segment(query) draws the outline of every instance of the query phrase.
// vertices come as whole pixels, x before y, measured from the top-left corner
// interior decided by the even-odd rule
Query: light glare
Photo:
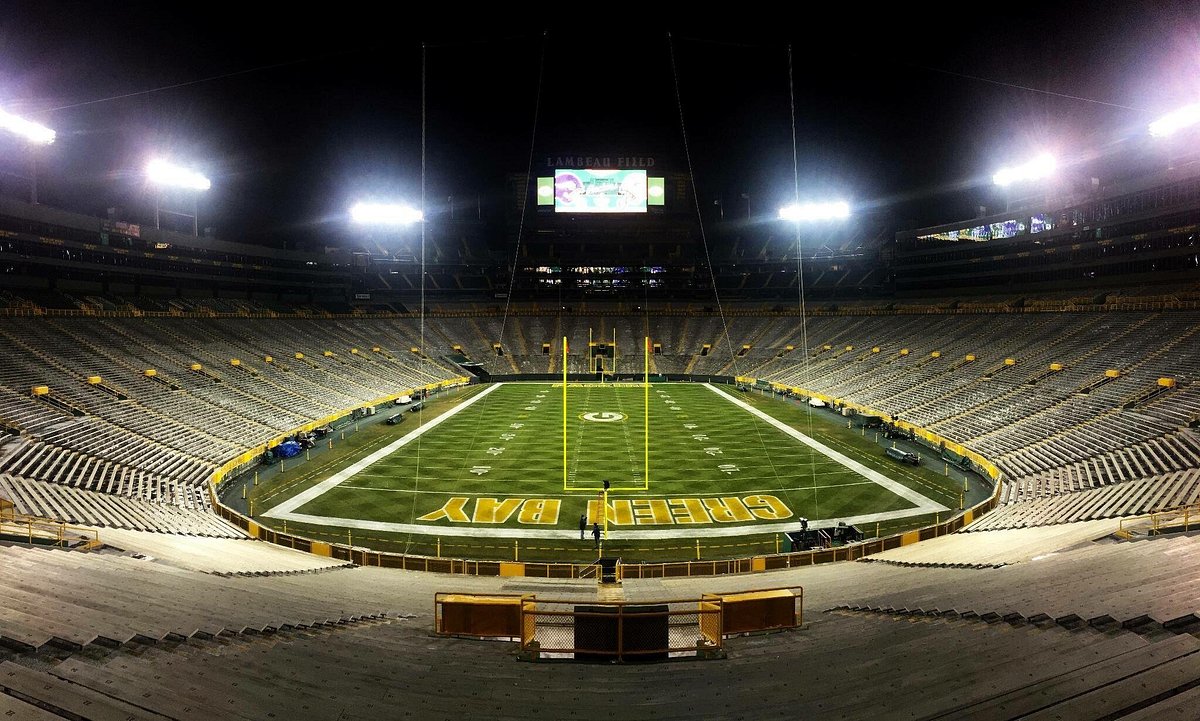
[[[42,144],[49,144],[54,142],[57,134],[54,130],[11,114],[0,109],[0,127],[23,137],[32,142]]]
[[[350,212],[352,220],[357,223],[364,224],[393,225],[408,225],[423,221],[422,212],[409,206],[399,204],[367,203],[359,202],[352,207]]]
[[[996,172],[993,176],[993,184],[1001,186],[1007,186],[1013,183],[1041,179],[1053,173],[1056,167],[1056,162],[1054,157],[1048,153],[1044,153],[1021,165],[1003,168]]]
[[[1200,103],[1196,103],[1181,108],[1166,115],[1151,123],[1148,127],[1149,133],[1155,137],[1165,137],[1171,135],[1180,130],[1200,122]]]
[[[177,166],[161,159],[154,159],[147,166],[146,173],[150,181],[158,185],[164,185],[202,191],[210,189],[211,181],[200,173]]]
[[[842,219],[850,216],[849,204],[844,201],[831,201],[833,202],[794,204],[779,209],[779,219],[794,221],[809,221],[833,219]]]

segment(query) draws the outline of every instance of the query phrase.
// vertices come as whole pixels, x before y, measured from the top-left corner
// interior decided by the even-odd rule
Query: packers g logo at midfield
[[[579,417],[584,420],[588,421],[605,423],[622,421],[628,418],[626,414],[618,412],[600,411],[602,412],[590,412],[582,414]]]

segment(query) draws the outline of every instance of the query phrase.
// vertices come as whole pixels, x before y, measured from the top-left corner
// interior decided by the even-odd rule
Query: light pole
[[[793,221],[814,221],[846,219],[850,214],[850,205],[844,201],[794,203],[779,209],[779,219]]]
[[[30,203],[38,204],[37,157],[37,150],[38,146],[48,145],[54,142],[56,135],[55,131],[39,124],[17,116],[0,109],[0,128],[23,138],[30,144],[31,176]]]
[[[211,188],[211,181],[201,173],[172,163],[162,159],[154,159],[147,165],[146,172],[147,178],[158,190],[155,196],[155,228],[161,230],[160,217],[162,212],[161,203],[163,188],[174,188],[191,191],[192,207],[191,215],[175,211],[164,211],[169,213],[191,218],[193,235],[198,237],[198,194]]]
[[[1169,136],[1181,130],[1195,125],[1200,122],[1200,102],[1183,107],[1161,117],[1148,125],[1148,132],[1155,137],[1164,137]]]
[[[350,208],[350,218],[355,224],[370,227],[377,227],[385,229],[396,229],[405,228],[423,222],[423,212],[403,203],[359,202]],[[385,248],[377,244],[378,251],[382,254],[387,252]]]
[[[802,257],[800,230],[801,223],[822,222],[844,220],[850,216],[850,206],[847,201],[834,201],[795,203],[779,208],[778,217],[783,220],[795,223],[797,257],[798,271],[801,295],[803,295],[803,275],[801,263]]]
[[[423,212],[405,204],[395,203],[357,202],[350,210],[351,219],[356,223],[366,225],[399,226],[407,226],[423,221]]]
[[[803,350],[803,380],[805,388],[812,389],[808,358],[809,354],[805,302],[805,290],[800,228],[802,223],[828,222],[844,220],[850,216],[850,205],[845,200],[817,202],[795,202],[778,210],[779,219],[792,222],[795,226],[798,300],[801,319],[801,346]],[[817,486],[812,486],[814,510],[818,509]]]
[[[801,301],[803,301],[803,277],[800,227],[801,223],[822,222],[844,220],[850,216],[850,206],[847,201],[834,201],[795,203],[779,208],[778,217],[782,220],[793,222],[795,226],[796,240],[798,281],[800,285]]]
[[[994,184],[1005,189],[1006,205],[1005,212],[1009,211],[1011,207],[1011,198],[1010,187],[1016,184],[1020,184],[1043,179],[1048,177],[1054,173],[1057,167],[1057,163],[1053,155],[1049,153],[1042,153],[1023,163],[1017,165],[1004,167],[994,173],[992,179]]]
[[[1155,138],[1167,138],[1181,131],[1192,127],[1200,123],[1200,103],[1194,103],[1178,109],[1161,117],[1148,125],[1148,133]],[[1175,161],[1174,147],[1168,144],[1168,169],[1173,169]]]
[[[794,203],[780,208],[778,212],[779,219],[795,223],[798,281],[801,285],[800,290],[803,295],[802,251],[801,247],[800,224],[805,223],[842,220],[850,217],[850,207],[848,202],[839,200],[818,202]]]

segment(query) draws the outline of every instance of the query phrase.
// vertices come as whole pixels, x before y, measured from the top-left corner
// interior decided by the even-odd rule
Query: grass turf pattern
[[[645,389],[638,385],[569,384],[567,390],[567,474],[564,488],[562,386],[555,384],[514,383],[504,385],[384,459],[370,465],[296,511],[305,515],[404,524],[447,526],[573,530],[605,479],[611,482],[610,504],[626,503],[623,529],[665,529],[688,524],[697,533],[707,512],[693,505],[689,514],[678,499],[753,498],[770,494],[785,507],[750,518],[727,519],[726,524],[761,527],[770,522],[793,528],[801,516],[814,520],[906,511],[914,504],[807,446],[699,384],[653,384],[649,390],[649,483],[645,476]],[[881,445],[836,423],[830,413],[816,410],[811,435],[824,444],[947,506],[957,503],[957,490],[932,469],[901,466],[883,456]],[[808,435],[811,409],[789,401],[733,391],[741,398]],[[555,499],[554,524],[528,522],[521,499]],[[470,499],[455,514],[431,519],[452,498]],[[651,507],[646,499],[675,499],[676,505]],[[493,499],[482,515],[475,506],[480,498]],[[709,527],[716,526],[716,514],[708,513]],[[412,429],[401,423],[394,435]]]

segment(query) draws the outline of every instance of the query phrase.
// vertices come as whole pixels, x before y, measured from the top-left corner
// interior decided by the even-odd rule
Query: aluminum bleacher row
[[[0,472],[20,511],[72,522],[122,528],[227,535],[231,529],[222,522],[207,525],[185,511],[210,509],[207,481],[221,463],[298,426],[367,404],[375,398],[455,376],[448,366],[410,352],[417,334],[413,323],[402,321],[376,324],[308,321],[303,319],[181,319],[100,317],[83,319],[7,318],[0,321],[0,335],[12,350],[0,365],[0,418],[13,433],[0,441]],[[30,394],[39,385],[50,390],[44,397]],[[64,489],[96,492],[73,495]]]
[[[513,659],[513,644],[432,636],[433,592],[450,588],[463,593],[515,593],[593,602],[598,594],[593,580],[453,577],[368,567],[312,568],[308,572],[220,576],[176,565],[167,547],[157,560],[118,554],[0,546],[0,713],[20,719],[381,719],[532,719],[903,718],[926,719],[1140,719],[1193,717],[1200,674],[1200,645],[1191,580],[1200,570],[1200,542],[1189,536],[1123,543],[1093,542],[1103,533],[1095,523],[1072,528],[958,534],[891,552],[921,552],[942,542],[969,568],[914,567],[885,563],[840,563],[715,579],[683,578],[626,581],[624,595],[634,602],[761,588],[766,583],[805,587],[805,625],[797,631],[729,638],[724,660],[647,664],[520,663]],[[204,539],[210,543],[245,547],[249,555],[264,544],[248,540]],[[986,565],[1006,543],[1010,551],[1002,566]]]
[[[1200,504],[1200,468],[1185,469],[1088,489],[1077,489],[1066,494],[1055,495],[1002,505],[968,527],[970,531],[1045,525],[1094,519],[1142,515],[1165,509]]]
[[[21,433],[0,440],[0,492],[25,512],[107,529],[111,549],[96,553],[0,546],[0,716],[18,718],[210,719],[547,718],[1014,718],[1131,719],[1193,716],[1200,683],[1200,627],[1191,580],[1200,572],[1200,543],[1191,536],[1111,543],[1112,519],[1200,500],[1200,435],[1186,427],[1199,410],[1195,313],[1148,313],[815,317],[802,330],[797,317],[512,316],[507,319],[426,318],[424,330],[411,318],[2,318],[0,334],[11,350],[0,363],[0,419]],[[456,345],[497,372],[561,369],[540,345],[570,338],[572,372],[585,370],[588,330],[628,348],[648,334],[663,347],[656,371],[747,375],[804,387],[879,408],[981,451],[1005,469],[1004,504],[962,532],[886,552],[871,560],[714,579],[627,580],[622,591],[630,601],[795,584],[805,586],[806,629],[730,640],[725,661],[647,666],[517,664],[510,645],[430,636],[433,591],[528,593],[593,601],[595,582],[560,579],[488,579],[355,567],[251,540],[207,510],[206,477],[229,456],[304,423],[402,389],[460,374],[444,357]],[[28,392],[44,384],[57,404]]]
[[[1180,312],[1060,313],[847,318],[843,328],[828,322],[809,328],[809,355],[796,362],[773,361],[750,375],[807,388],[875,408],[928,429],[979,452],[997,464],[1005,474],[1002,502],[1006,504],[1154,477],[1200,466],[1196,435],[1184,427],[1197,418],[1200,313]],[[1013,514],[1012,519],[1053,523],[1076,519],[1078,503],[1065,501],[1061,516],[1050,511],[1058,505],[1042,503],[1037,514]],[[1090,512],[1113,516],[1155,509],[1144,504],[1111,503]],[[1165,491],[1147,498],[1174,499],[1180,495]]]
[[[560,372],[562,336],[570,343],[569,372],[585,372],[587,341],[610,343],[616,337],[619,370],[641,371],[641,340],[648,335],[662,350],[653,359],[653,371],[746,375],[806,388],[865,405],[932,430],[993,460],[1005,473],[1002,503],[1010,504],[1146,479],[1198,466],[1200,443],[1185,427],[1200,414],[1200,314],[1193,311],[870,315],[816,316],[802,324],[798,316],[702,313],[687,315],[589,313],[401,318],[162,318],[7,318],[0,320],[0,336],[12,351],[0,366],[0,421],[23,433],[0,444],[0,471],[17,477],[202,509],[208,504],[203,482],[222,461],[306,422],[357,406],[396,388],[411,387],[462,373],[445,359],[455,348],[493,373]],[[182,300],[169,306],[182,313],[217,309]],[[54,406],[27,394],[33,386],[48,386]],[[1043,502],[1039,513],[1013,516],[1055,522]],[[226,311],[254,311],[231,301]]]
[[[245,537],[241,531],[214,514],[200,509],[179,504],[146,500],[152,494],[135,487],[118,492],[97,492],[0,473],[0,495],[13,500],[24,513],[40,517],[66,520],[80,525],[100,527],[107,530],[122,529],[219,537]]]

